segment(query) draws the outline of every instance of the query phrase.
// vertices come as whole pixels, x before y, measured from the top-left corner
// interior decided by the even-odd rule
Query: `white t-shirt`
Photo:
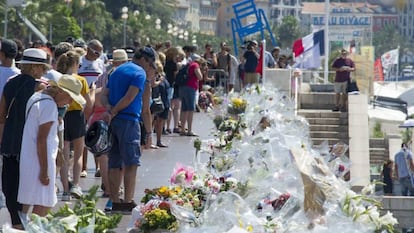
[[[43,77],[49,80],[51,80],[57,82],[61,77],[62,75],[63,74],[53,69],[50,69]]]
[[[21,73],[20,69],[14,66],[10,67],[0,66],[0,96],[2,96],[2,94],[4,87],[7,82],[11,77],[16,76],[16,75]]]
[[[93,61],[87,60],[83,55],[80,60],[80,66],[78,72],[79,75],[85,77],[90,87],[92,83],[97,81],[98,77],[104,73],[105,67],[103,62],[101,59],[97,59]]]
[[[20,160],[20,171],[18,199],[19,203],[30,205],[39,205],[49,207],[53,207],[57,202],[57,198],[55,189],[56,160],[58,149],[58,137],[57,133],[58,123],[58,112],[56,103],[51,96],[36,91],[28,101],[26,108],[26,120],[23,133]],[[39,126],[49,122],[53,122],[47,138],[47,159],[48,167],[49,185],[45,186],[39,181],[40,167],[37,151],[37,139],[39,128]]]
[[[235,85],[235,81],[238,76],[238,69],[239,63],[236,57],[232,55],[230,55],[230,59],[231,63],[230,67],[229,84]]]

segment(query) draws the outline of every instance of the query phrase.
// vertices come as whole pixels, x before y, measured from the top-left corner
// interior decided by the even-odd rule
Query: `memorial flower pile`
[[[212,117],[215,128],[212,139],[193,141],[196,151],[192,164],[178,164],[173,171],[169,185],[146,193],[140,215],[136,220],[140,223],[151,220],[145,218],[145,210],[163,209],[163,219],[175,219],[166,229],[183,233],[250,232],[254,233],[273,232],[283,233],[294,232],[304,232],[327,233],[333,232],[350,233],[390,233],[395,232],[394,225],[398,223],[391,213],[381,214],[381,205],[372,195],[372,187],[371,183],[360,193],[351,192],[351,182],[346,179],[351,164],[345,153],[348,148],[346,144],[338,144],[330,151],[326,145],[315,150],[309,137],[309,125],[305,118],[295,115],[293,102],[285,93],[279,92],[274,88],[268,89],[262,86],[253,86],[245,89],[239,94],[229,93],[221,106],[217,106]],[[165,207],[161,208],[159,203],[166,203]],[[135,224],[139,229],[143,224]],[[159,223],[157,229],[164,227]]]
[[[58,209],[56,212],[51,212],[45,217],[41,217],[32,213],[28,222],[23,222],[26,231],[17,230],[7,226],[3,226],[2,232],[11,232],[46,233],[58,233],[63,232],[67,233],[90,232],[101,233],[108,232],[115,232],[111,229],[116,229],[122,218],[122,215],[118,214],[106,215],[103,211],[96,207],[96,204],[99,198],[97,195],[98,186],[94,186],[89,189],[88,193],[84,195],[74,204],[73,208],[71,208],[66,204]]]

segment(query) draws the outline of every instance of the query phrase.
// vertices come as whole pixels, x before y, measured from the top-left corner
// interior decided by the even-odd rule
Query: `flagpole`
[[[261,55],[263,60],[262,63],[262,83],[265,83],[266,79],[265,71],[265,67],[267,67],[267,64],[265,64],[265,58],[266,44],[266,40],[263,39],[262,42],[262,48],[261,53],[262,53]]]
[[[324,83],[326,84],[328,83],[329,71],[329,42],[330,44],[329,37],[329,18],[330,2],[329,0],[325,0],[325,28],[324,43],[325,41],[324,47],[325,53],[324,72]]]
[[[397,64],[396,68],[397,72],[396,76],[397,82],[398,82],[399,75],[398,77],[399,73],[399,52],[400,46],[398,46],[397,49]]]

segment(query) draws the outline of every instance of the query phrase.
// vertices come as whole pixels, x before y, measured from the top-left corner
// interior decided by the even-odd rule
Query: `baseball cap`
[[[82,39],[77,39],[73,42],[73,46],[76,47],[86,48],[86,44],[84,40]]]
[[[150,47],[146,46],[141,48],[137,51],[135,56],[139,55],[147,57],[149,59],[150,59],[152,67],[155,69],[156,69],[156,65],[155,63],[156,57],[154,49],[153,49]]]
[[[13,59],[17,56],[18,50],[17,45],[13,40],[7,39],[2,39],[1,42],[1,49],[0,51],[4,53],[7,58],[13,58]]]

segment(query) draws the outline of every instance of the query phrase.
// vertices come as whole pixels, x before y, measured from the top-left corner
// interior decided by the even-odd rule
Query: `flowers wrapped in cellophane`
[[[305,118],[295,115],[293,102],[289,97],[273,88],[267,89],[261,86],[253,86],[238,93],[230,93],[219,108],[215,109],[213,116],[215,127],[214,138],[195,143],[198,158],[193,161],[194,170],[184,165],[176,168],[172,178],[172,186],[179,186],[181,191],[168,198],[173,214],[179,223],[176,231],[181,233],[252,232],[256,233],[269,232],[309,232],[326,233],[330,232],[353,233],[393,232],[396,221],[389,212],[381,217],[379,204],[371,195],[368,187],[361,193],[356,193],[350,190],[350,183],[343,179],[351,164],[345,154],[348,145],[339,144],[330,151],[325,148],[314,150],[309,135],[309,125]],[[229,106],[240,106],[242,111],[229,110]]]

